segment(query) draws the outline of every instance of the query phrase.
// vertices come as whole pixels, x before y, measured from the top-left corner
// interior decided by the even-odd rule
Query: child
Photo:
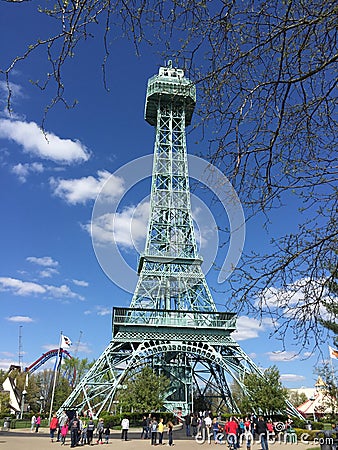
[[[87,444],[87,425],[86,423],[82,423],[81,438],[81,445],[83,445]]]
[[[110,431],[109,427],[107,426],[104,431],[105,440],[105,444],[108,444],[109,443],[109,439]]]
[[[61,445],[65,445],[66,436],[68,432],[68,423],[65,423],[61,428]]]

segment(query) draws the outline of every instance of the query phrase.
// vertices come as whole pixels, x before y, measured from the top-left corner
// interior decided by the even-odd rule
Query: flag
[[[70,348],[70,347],[72,343],[71,341],[67,336],[61,335],[62,339],[61,340],[61,348]]]
[[[329,350],[330,356],[332,359],[338,359],[338,350],[334,349],[333,348],[329,346]]]

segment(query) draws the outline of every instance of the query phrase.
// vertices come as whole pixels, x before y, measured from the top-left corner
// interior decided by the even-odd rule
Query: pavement
[[[68,434],[66,443],[63,447],[60,443],[55,441],[52,443],[49,436],[48,430],[41,428],[38,434],[27,429],[4,431],[0,431],[0,450],[61,450],[70,448],[70,438]],[[121,432],[114,429],[111,433],[108,445],[102,443],[102,447],[108,450],[136,450],[149,449],[151,446],[150,440],[140,439],[140,430],[129,430],[128,441],[121,441]],[[212,438],[209,443],[207,439],[205,441],[201,440],[197,441],[193,438],[186,437],[183,430],[176,430],[173,434],[175,450],[203,450],[203,448],[210,448],[208,445],[215,445]],[[269,444],[269,450],[313,450],[321,446],[315,442],[307,443],[294,443],[277,442]],[[254,442],[251,450],[260,450],[261,448],[258,442]],[[167,446],[167,435],[165,432],[163,448]],[[94,439],[94,448],[101,447]],[[84,450],[90,446],[85,445],[83,449]],[[80,450],[83,446],[79,446],[76,450]],[[228,450],[228,446],[223,448]],[[246,450],[243,446],[241,450]]]

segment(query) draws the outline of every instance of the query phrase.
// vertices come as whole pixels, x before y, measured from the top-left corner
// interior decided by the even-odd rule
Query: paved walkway
[[[65,447],[57,442],[51,443],[48,432],[45,428],[40,430],[39,434],[33,433],[26,429],[22,430],[15,430],[0,432],[0,450],[60,450],[70,448],[70,440],[68,436]],[[108,450],[139,450],[152,448],[149,440],[140,440],[140,431],[132,430],[129,433],[129,440],[126,442],[120,440],[120,432],[114,430],[111,435],[108,445],[101,445]],[[183,431],[175,431],[174,438],[175,449],[180,450],[203,450],[203,448],[210,448],[207,442],[198,442],[193,438],[185,438]],[[269,445],[269,450],[311,450],[320,447],[318,443],[305,444],[301,443],[295,444],[275,443]],[[252,450],[260,450],[260,446],[256,441],[252,447]],[[164,445],[166,446],[167,442],[167,436],[165,433]],[[102,446],[95,443],[94,448]],[[89,447],[84,445],[84,450]],[[213,440],[210,445],[214,446]],[[220,448],[228,449],[226,446]]]

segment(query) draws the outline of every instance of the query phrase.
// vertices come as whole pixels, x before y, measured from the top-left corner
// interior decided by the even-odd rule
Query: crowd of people
[[[177,422],[182,424],[187,438],[191,437],[198,441],[219,444],[226,444],[229,450],[236,450],[240,448],[251,450],[254,442],[259,442],[261,450],[269,450],[269,440],[282,434],[296,437],[295,431],[292,427],[292,420],[288,419],[285,423],[279,422],[274,423],[271,419],[265,419],[261,416],[232,417],[222,420],[220,415],[214,415],[209,411],[201,411],[197,413],[190,413],[183,417],[177,417]],[[94,420],[89,411],[85,417],[80,417],[76,414],[70,418],[65,411],[58,417],[54,413],[49,424],[51,442],[57,441],[65,446],[67,438],[70,439],[70,448],[81,445],[108,444],[110,439],[111,431],[108,423],[105,424],[102,418]],[[174,446],[173,435],[174,424],[170,419],[165,423],[162,417],[157,417],[153,414],[143,415],[140,439],[148,439],[151,446],[163,445]],[[130,425],[129,419],[126,415],[120,423],[121,431],[121,440],[128,441],[128,436]],[[33,415],[31,422],[31,432],[38,432],[41,422],[41,417]],[[338,435],[338,425],[333,425],[333,431]],[[285,442],[296,442],[290,439]],[[310,429],[309,422],[306,429]],[[338,450],[337,445],[333,450]]]
[[[157,443],[160,445],[164,444],[164,437],[165,427],[166,427],[168,439],[167,445],[172,446],[174,445],[173,440],[173,432],[174,424],[169,420],[164,426],[164,419],[160,418],[158,422],[156,417],[150,414],[147,416],[143,416],[142,425],[141,439],[150,439],[152,445],[157,445]]]
[[[252,450],[253,441],[259,442],[262,450],[269,450],[269,439],[276,437],[280,438],[281,434],[288,438],[285,442],[295,442],[291,438],[296,439],[296,433],[292,426],[292,420],[288,419],[285,423],[279,422],[274,423],[271,419],[265,419],[261,416],[250,415],[245,417],[232,417],[222,420],[220,415],[214,415],[209,411],[198,412],[175,418],[184,426],[186,436],[211,443],[212,441],[216,444],[227,444],[228,450],[236,450],[244,447],[248,450]],[[76,414],[70,418],[65,411],[58,417],[54,413],[49,424],[51,442],[58,441],[64,446],[68,437],[71,449],[79,445],[108,444],[111,432],[109,425],[102,418],[94,420],[89,411],[85,417],[80,417]],[[153,414],[143,415],[140,439],[148,439],[151,445],[164,445],[173,446],[173,422],[169,419],[165,425],[163,417],[157,417]],[[124,417],[121,422],[121,440],[127,441],[130,424],[128,417]],[[31,431],[37,433],[41,424],[41,417],[33,414],[31,421]],[[338,435],[338,425],[333,425],[330,431]],[[311,425],[309,421],[305,427],[311,431]],[[338,446],[334,445],[334,450],[338,450]]]
[[[274,424],[270,418],[266,420],[261,416],[231,417],[222,422],[221,416],[213,416],[210,411],[188,414],[183,419],[187,437],[201,438],[209,441],[213,440],[215,444],[226,442],[231,450],[236,450],[245,443],[247,450],[251,450],[254,438],[260,442],[262,450],[268,450],[268,441],[276,432]],[[291,428],[291,422],[287,421],[283,426],[286,431]]]
[[[61,445],[65,445],[68,434],[70,438],[70,447],[73,448],[79,445],[93,445],[94,441],[94,431],[97,444],[109,443],[110,430],[109,426],[105,426],[103,420],[100,418],[96,424],[91,417],[85,418],[81,418],[76,414],[70,419],[64,410],[59,418],[54,413],[49,425],[51,443],[56,436],[56,442],[61,442]]]
[[[92,417],[80,417],[76,414],[70,419],[64,410],[59,418],[54,414],[49,423],[50,437],[52,443],[56,437],[56,442],[61,442],[61,445],[65,445],[67,436],[70,436],[70,447],[73,448],[80,445],[94,445],[94,436],[97,444],[108,444],[111,431],[108,425],[105,425],[103,419],[99,419],[96,424]],[[150,439],[151,445],[164,444],[164,434],[165,430],[164,419],[160,418],[158,422],[156,418],[149,415],[149,417],[144,416],[142,424],[142,428],[141,439]],[[126,417],[121,420],[121,440],[128,441],[129,419]],[[166,425],[168,436],[168,446],[174,445],[173,440],[173,423],[169,420]]]

